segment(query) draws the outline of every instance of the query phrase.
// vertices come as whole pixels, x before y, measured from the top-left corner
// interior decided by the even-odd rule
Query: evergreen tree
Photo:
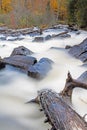
[[[78,0],[77,5],[76,4],[77,8],[76,14],[77,24],[81,27],[87,27],[87,0]]]
[[[68,22],[70,25],[75,24],[76,24],[76,13],[75,15],[76,11],[76,6],[77,0],[69,0],[68,7]]]

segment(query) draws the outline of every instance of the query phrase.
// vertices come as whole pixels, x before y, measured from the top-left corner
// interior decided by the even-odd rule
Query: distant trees
[[[77,23],[80,27],[87,27],[87,0],[78,0],[77,5],[76,15]]]
[[[7,13],[11,11],[12,9],[11,4],[11,0],[0,0],[0,12],[3,13]]]
[[[87,0],[69,0],[68,9],[68,20],[69,24],[76,24],[80,27],[87,27]]]
[[[0,23],[3,23],[9,26],[16,27],[28,27],[34,25],[38,26],[49,25],[61,23],[67,23],[67,19],[68,19],[68,23],[72,25],[75,24],[76,24],[81,27],[87,27],[87,19],[86,15],[87,11],[87,0],[0,0]]]
[[[0,22],[5,23],[3,24],[9,25],[13,27],[26,27],[34,25],[40,26],[47,25],[57,24],[59,21],[64,20],[65,20],[65,18],[67,14],[66,8],[67,10],[66,1],[68,0],[61,0],[63,1],[59,0],[0,0]]]

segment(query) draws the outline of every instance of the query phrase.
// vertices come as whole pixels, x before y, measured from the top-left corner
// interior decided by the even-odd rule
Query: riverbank
[[[29,34],[23,35],[24,39],[20,40],[0,40],[0,55],[2,59],[10,56],[15,54],[28,54],[29,51],[25,51],[25,48],[24,48],[17,52],[17,48],[21,47],[19,46],[25,47],[33,52],[33,53],[30,54],[37,59],[37,63],[45,63],[40,61],[41,58],[44,61],[42,58],[46,58],[46,62],[48,57],[51,60],[55,63],[53,63],[50,71],[46,74],[44,78],[40,80],[36,80],[36,79],[26,75],[26,73],[24,73],[18,68],[7,64],[5,68],[3,68],[0,72],[0,129],[7,130],[37,130],[35,129],[41,130],[45,130],[50,129],[50,125],[46,124],[43,123],[45,119],[44,114],[39,111],[39,106],[34,104],[32,104],[26,105],[25,102],[37,96],[37,91],[46,88],[55,90],[56,92],[60,92],[64,87],[68,71],[70,71],[71,74],[75,79],[79,77],[83,72],[84,75],[84,73],[87,69],[86,67],[82,66],[83,65],[82,61],[71,56],[68,52],[69,51],[65,49],[66,45],[70,45],[71,46],[80,44],[87,36],[87,32],[85,31],[80,30],[76,31],[70,31],[67,33],[71,36],[69,37],[62,37],[58,36],[60,33],[66,31],[66,28],[63,28],[59,29],[48,29],[43,31],[43,34],[39,34],[31,35]],[[76,89],[73,91],[72,102],[75,110],[82,116],[84,116],[87,112],[87,103],[86,105],[87,97],[87,91],[82,89]],[[57,35],[58,37],[42,42],[33,42],[34,38],[37,37],[45,37],[49,35],[51,36],[56,35]],[[16,52],[12,53],[15,47],[16,48]],[[87,80],[86,76],[85,74],[85,79],[82,75],[86,82]],[[43,64],[39,64],[37,68]],[[76,32],[80,31],[80,33],[79,34]],[[42,67],[38,70],[43,69]],[[18,62],[20,63],[19,59]]]

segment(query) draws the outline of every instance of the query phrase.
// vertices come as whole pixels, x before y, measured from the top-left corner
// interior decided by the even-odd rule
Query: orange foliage
[[[12,9],[11,4],[11,0],[1,0],[0,5],[0,9],[2,13],[7,13],[11,11]]]
[[[50,0],[50,4],[52,9],[53,9],[53,11],[57,12],[58,10],[58,4],[57,0]]]

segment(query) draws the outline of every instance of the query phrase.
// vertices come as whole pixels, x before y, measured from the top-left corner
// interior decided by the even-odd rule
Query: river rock
[[[66,49],[70,49],[72,47],[70,45],[66,45],[65,48]]]
[[[24,55],[24,56],[28,55],[32,55],[34,53],[32,51],[23,46],[18,46],[20,47],[15,48],[12,53],[11,56],[18,55]]]
[[[34,38],[33,42],[43,42],[51,39],[52,38],[51,35],[48,35],[44,37],[43,36],[41,37],[39,36]]]
[[[5,68],[5,63],[3,63],[1,57],[0,58],[0,70],[4,68]]]
[[[64,35],[60,35],[59,38],[70,38],[72,36],[69,34],[62,34]]]
[[[36,58],[30,56],[18,55],[13,55],[15,56],[11,56],[3,59],[2,61],[3,63],[11,65],[19,68],[27,72],[27,70],[29,67],[29,66],[33,65],[37,62]]]
[[[79,59],[84,62],[87,61],[87,37],[84,41],[77,45],[74,45],[74,46],[70,48],[69,53],[73,56]]]
[[[37,79],[41,79],[45,77],[48,72],[52,69],[52,65],[53,61],[47,58],[41,58],[43,59],[39,59],[41,60],[32,66],[29,66],[28,71],[28,76],[30,76]]]
[[[46,41],[51,39],[51,35],[47,35],[45,38],[45,42]]]
[[[35,37],[33,41],[34,42],[44,42],[45,38],[43,37],[37,36],[39,37]]]

